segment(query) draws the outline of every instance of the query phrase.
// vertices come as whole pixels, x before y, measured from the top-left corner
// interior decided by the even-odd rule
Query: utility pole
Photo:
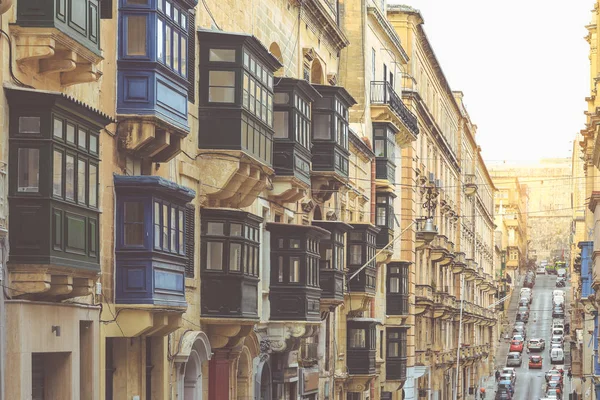
[[[457,348],[457,356],[456,373],[453,399],[457,400],[459,379],[460,371],[460,354],[462,338],[462,320],[463,316],[464,296],[464,271],[461,275],[461,287],[460,305],[459,328],[459,334]]]

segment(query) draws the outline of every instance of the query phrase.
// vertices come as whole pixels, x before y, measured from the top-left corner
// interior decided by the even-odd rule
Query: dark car
[[[554,306],[552,312],[552,317],[555,318],[564,318],[564,311],[563,307],[559,306]]]

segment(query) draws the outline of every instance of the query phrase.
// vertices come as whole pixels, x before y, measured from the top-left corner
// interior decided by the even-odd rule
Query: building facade
[[[455,393],[463,398],[474,397],[481,380],[488,373],[494,350],[490,345],[496,319],[493,311],[488,309],[496,295],[497,285],[494,279],[493,246],[493,185],[481,158],[475,139],[475,126],[471,122],[462,100],[462,93],[451,90],[424,30],[424,20],[419,11],[407,6],[388,6],[388,17],[405,45],[409,59],[403,96],[419,120],[420,134],[414,144],[403,151],[403,171],[414,171],[403,187],[403,213],[418,219],[431,217],[440,233],[429,245],[425,243],[417,228],[414,245],[408,243],[402,250],[406,258],[413,257],[411,268],[411,292],[414,287],[414,340],[415,366],[406,385],[414,388],[419,398],[450,399]],[[405,219],[407,228],[411,219]]]
[[[4,399],[98,400],[237,399],[449,399],[455,389],[462,398],[473,396],[493,357],[497,317],[490,308],[497,293],[493,232],[494,185],[480,155],[475,132],[459,92],[451,92],[424,32],[421,13],[406,7],[388,6],[385,1],[283,0],[101,0],[55,1],[11,0],[0,3],[3,94],[0,98],[0,242],[4,295],[0,302],[0,376]]]

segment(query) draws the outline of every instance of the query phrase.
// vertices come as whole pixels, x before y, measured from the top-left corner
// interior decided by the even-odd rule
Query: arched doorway
[[[319,60],[317,59],[316,59],[312,62],[311,67],[311,83],[316,84],[323,84],[324,82],[324,72],[321,64]]]
[[[185,400],[202,400],[203,389],[202,384],[203,377],[202,372],[203,363],[211,359],[212,351],[207,335],[200,331],[187,331],[180,340],[180,349],[174,360],[179,367],[178,390],[178,398]]]
[[[279,46],[276,42],[271,43],[271,44],[269,48],[269,52],[283,65],[283,59],[280,47]],[[282,77],[284,73],[284,69],[283,67],[274,72],[274,76],[278,77]]]
[[[252,369],[250,352],[246,346],[244,346],[241,353],[238,361],[237,370],[237,400],[251,400],[253,399],[251,387],[251,373]]]
[[[261,359],[255,369],[256,370],[255,381],[255,399],[260,400],[272,400],[272,379],[271,370],[267,356],[267,360]]]
[[[187,363],[183,364],[184,372],[183,385],[184,383],[184,400],[200,400],[202,397],[202,369],[199,355],[194,348],[191,352]]]

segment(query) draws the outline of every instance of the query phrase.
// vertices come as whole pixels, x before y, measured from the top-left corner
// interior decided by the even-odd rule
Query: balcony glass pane
[[[344,256],[345,252],[343,247],[337,247],[337,248],[336,269],[342,271],[344,268],[345,267],[344,262]]]
[[[161,210],[160,203],[155,202],[154,205],[154,246],[156,249],[160,249],[161,233],[160,235],[161,229]]]
[[[288,133],[289,123],[289,112],[285,111],[275,111],[274,120],[274,129],[276,138],[288,138],[289,132]]]
[[[388,345],[388,350],[387,357],[391,358],[395,358],[399,357],[399,343],[397,342],[389,342]]]
[[[323,114],[316,114],[313,116],[314,120],[314,124],[313,135],[315,139],[327,140],[331,140],[331,115]]]
[[[184,218],[184,212],[183,210],[179,210],[179,220],[178,225],[179,239],[178,245],[179,253],[181,254],[185,254],[184,243],[185,243],[184,238],[184,231],[185,227]]]
[[[96,207],[97,205],[97,198],[98,180],[97,165],[89,164],[89,177],[88,198],[88,202],[89,206]]]
[[[143,245],[143,223],[144,221],[143,202],[124,202],[124,245],[140,246]]]
[[[236,50],[232,49],[209,49],[209,62],[235,62]]]
[[[208,222],[207,225],[207,234],[212,235],[223,235],[224,233],[224,224],[220,222]]]
[[[207,257],[206,268],[210,270],[223,270],[223,243],[217,242],[207,241]]]
[[[366,346],[366,330],[364,329],[351,328],[348,333],[349,337],[349,347],[352,348],[365,348]]]
[[[157,29],[157,59],[160,61],[164,63],[164,44],[165,46],[164,39],[164,23],[162,19],[158,18]]]
[[[177,210],[173,207],[171,207],[170,224],[170,248],[171,252],[176,252],[178,249],[176,241],[177,241]]]
[[[300,282],[300,262],[299,258],[295,257],[290,257],[289,274],[289,282],[292,283],[296,283]]]
[[[67,142],[75,144],[75,126],[71,124],[67,123],[66,133],[67,135]]]
[[[400,291],[400,279],[397,277],[391,277],[392,278],[389,278],[390,285],[389,283],[390,289],[390,293],[399,293]]]
[[[65,198],[68,200],[75,200],[75,160],[74,156],[67,154],[66,158],[65,179]]]
[[[78,160],[77,181],[77,202],[81,204],[85,204],[86,200],[86,179],[87,175],[86,166],[86,162],[83,160]]]
[[[146,16],[139,16],[131,15],[126,17],[127,19],[127,43],[126,47],[128,56],[145,56],[147,52],[146,48],[147,46],[146,40],[147,20]]]
[[[81,148],[85,149],[87,146],[87,132],[84,130],[80,128],[78,130],[78,146]]]
[[[168,234],[169,226],[169,209],[168,205],[164,204],[162,206],[162,249],[164,250],[168,250],[169,248],[169,232]]]
[[[55,118],[54,120],[53,127],[53,135],[58,138],[63,139],[63,134],[64,136],[63,129],[63,121],[60,119]]]
[[[243,226],[240,224],[235,223],[231,223],[230,226],[230,236],[243,237]]]
[[[350,250],[350,264],[357,265],[361,264],[362,262],[362,247],[363,246],[354,244],[355,245],[351,245]]]
[[[232,103],[235,101],[235,72],[231,71],[209,71],[209,102]]]
[[[58,197],[62,197],[62,192],[63,170],[63,153],[55,150],[54,152],[53,167],[53,196]]]
[[[229,268],[230,271],[241,271],[242,249],[242,245],[239,243],[230,243]]]
[[[283,262],[283,258],[284,257],[280,256],[278,258],[278,282],[282,283],[284,281]]]
[[[375,155],[378,157],[385,157],[385,142],[384,140],[376,139],[375,142]]]

